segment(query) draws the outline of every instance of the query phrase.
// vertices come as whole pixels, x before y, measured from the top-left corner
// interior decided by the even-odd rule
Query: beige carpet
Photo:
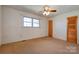
[[[10,54],[8,53],[13,54],[57,54],[61,53],[62,54],[69,53],[73,54],[74,53],[79,53],[79,48],[75,49],[67,49],[66,44],[66,42],[62,40],[55,39],[51,38],[43,38],[39,39],[27,40],[26,41],[18,42],[4,45],[0,47],[0,53],[3,53]]]

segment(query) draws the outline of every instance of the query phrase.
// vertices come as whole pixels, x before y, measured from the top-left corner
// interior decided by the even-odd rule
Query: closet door
[[[73,17],[68,17],[67,20],[68,21],[67,26],[67,45],[69,46],[71,44],[77,45],[77,16],[71,16]]]
[[[52,25],[52,20],[49,20],[48,23],[48,37],[52,37],[52,27],[53,23]]]

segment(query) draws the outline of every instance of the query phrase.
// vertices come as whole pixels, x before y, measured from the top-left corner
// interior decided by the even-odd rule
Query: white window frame
[[[32,18],[28,17],[23,17],[23,26],[26,27],[32,27],[32,23]],[[24,21],[24,18],[30,18],[31,20],[31,22]],[[24,23],[30,23],[31,25],[31,26],[24,26]]]
[[[26,27],[37,28],[41,27],[40,26],[40,22],[41,21],[35,18],[24,16],[23,19],[23,26]],[[29,18],[33,19],[32,20],[32,22],[31,25],[33,26],[28,26],[24,26],[24,22],[25,22],[27,21],[24,21],[24,17]],[[38,27],[34,27],[33,24],[34,24],[33,20],[35,19],[39,21],[38,23],[39,25]],[[27,23],[28,23],[29,22],[27,22]]]
[[[40,24],[40,20],[34,18],[33,20],[33,24],[33,28],[39,28],[40,26]],[[34,23],[38,24],[39,26],[37,27],[34,26]],[[35,20],[39,21],[38,23],[36,22],[34,22],[34,20]]]

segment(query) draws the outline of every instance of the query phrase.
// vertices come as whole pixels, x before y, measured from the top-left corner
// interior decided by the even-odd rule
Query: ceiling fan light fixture
[[[43,14],[44,15],[46,16],[50,14],[50,12],[44,11]]]
[[[48,14],[49,16],[50,12],[55,12],[57,11],[53,9],[46,5],[42,8],[44,8],[43,11],[43,15],[47,16]]]

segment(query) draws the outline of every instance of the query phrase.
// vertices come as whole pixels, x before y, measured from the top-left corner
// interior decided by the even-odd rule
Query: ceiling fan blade
[[[56,10],[50,10],[50,12],[56,12]]]

